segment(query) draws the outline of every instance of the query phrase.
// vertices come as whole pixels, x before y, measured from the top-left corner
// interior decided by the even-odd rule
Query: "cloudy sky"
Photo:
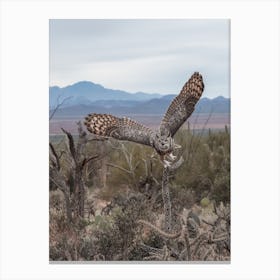
[[[230,20],[218,20],[214,19],[204,20],[155,20],[50,20],[50,85],[66,86],[79,81],[91,81],[112,89],[119,89],[134,92],[140,91],[149,93],[178,94],[185,82],[194,71],[199,71],[204,76],[205,88],[204,96],[213,97],[220,95],[229,96],[230,68]]]

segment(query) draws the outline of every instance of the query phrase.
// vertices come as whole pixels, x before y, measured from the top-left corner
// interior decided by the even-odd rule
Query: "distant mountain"
[[[59,118],[83,116],[89,113],[95,112],[96,113],[107,113],[124,116],[135,115],[139,114],[148,115],[163,115],[167,109],[173,99],[176,95],[168,95],[160,98],[154,98],[150,100],[146,101],[118,101],[114,100],[100,101],[96,101],[89,105],[82,104],[59,109],[55,114],[55,118]],[[195,113],[230,113],[230,99],[221,96],[211,99],[207,98],[203,98],[197,103]]]
[[[105,88],[101,85],[86,81],[82,81],[62,88],[55,86],[49,88],[50,102],[50,108],[54,108],[59,103],[64,100],[63,106],[60,107],[55,114],[54,118],[64,118],[82,116],[92,112],[101,113],[109,113],[119,115],[128,115],[143,114],[147,115],[151,114],[156,115],[163,115],[173,99],[177,95],[171,95],[149,94],[141,92],[131,93],[119,90],[114,90]],[[206,98],[201,99],[196,106],[196,113],[230,113],[230,99],[220,96],[212,99]]]
[[[230,98],[226,98],[222,96],[218,96],[218,97],[211,99],[204,97],[206,98],[201,98],[201,99],[196,106],[196,112],[207,113],[212,113],[210,112],[217,113],[230,113]]]
[[[134,93],[130,93],[125,91],[109,89],[105,88],[101,85],[92,82],[86,81],[82,81],[72,85],[61,88],[57,86],[49,87],[49,102],[50,108],[54,107],[60,102],[65,99],[67,99],[63,105],[63,107],[66,107],[78,105],[93,105],[93,103],[100,100],[105,101],[110,100],[110,102],[114,101],[144,101],[149,100],[153,98],[158,98],[163,95],[157,94],[149,94],[140,92]]]

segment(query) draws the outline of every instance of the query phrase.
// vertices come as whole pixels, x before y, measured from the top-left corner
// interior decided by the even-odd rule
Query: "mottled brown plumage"
[[[150,141],[150,137],[152,133],[151,129],[135,121],[125,117],[119,118],[109,114],[97,114],[93,113],[88,115],[85,119],[84,123],[87,127],[88,131],[96,135],[103,136],[111,137],[115,138],[119,140],[126,140],[136,142],[147,145],[151,145]]]
[[[116,117],[109,114],[89,114],[85,119],[84,125],[85,124],[89,132],[101,136],[113,137],[119,140],[124,140],[131,141],[153,147],[159,155],[163,156],[170,153],[172,158],[172,152],[175,148],[173,137],[181,126],[190,116],[194,110],[196,104],[200,98],[204,89],[203,77],[197,72],[195,72],[183,87],[179,95],[174,98],[161,122],[159,129],[155,131],[135,121],[125,117],[121,118]]]
[[[186,82],[179,95],[174,98],[169,107],[160,125],[160,130],[166,130],[170,131],[172,137],[186,120],[187,120],[194,110],[196,104],[200,98],[204,89],[204,85],[202,77],[197,71],[191,77],[188,82]]]

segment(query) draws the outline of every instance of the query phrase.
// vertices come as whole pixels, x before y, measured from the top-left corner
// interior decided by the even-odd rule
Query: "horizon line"
[[[106,87],[101,84],[88,80],[82,80],[66,85],[62,86],[56,85],[50,85],[49,83],[49,88],[57,87],[61,89],[75,85],[79,83],[89,83],[97,85],[102,87],[105,89],[120,91],[122,91],[129,94],[138,94],[140,93],[152,95],[158,95],[162,96],[171,95],[177,95],[180,93],[167,93],[149,92],[145,92],[141,91],[131,92],[121,89],[111,88]],[[201,98],[204,98],[212,99],[222,96],[220,97],[229,98],[230,100],[230,96],[229,96],[221,94],[211,97],[210,97],[205,96]]]

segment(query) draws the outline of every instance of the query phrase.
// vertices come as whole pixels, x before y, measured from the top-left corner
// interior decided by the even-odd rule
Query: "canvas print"
[[[169,262],[218,262],[229,262],[231,257],[230,174],[230,21],[226,19],[91,19],[84,20],[70,19],[52,19],[49,23],[50,70],[49,85],[49,258],[50,262]]]

